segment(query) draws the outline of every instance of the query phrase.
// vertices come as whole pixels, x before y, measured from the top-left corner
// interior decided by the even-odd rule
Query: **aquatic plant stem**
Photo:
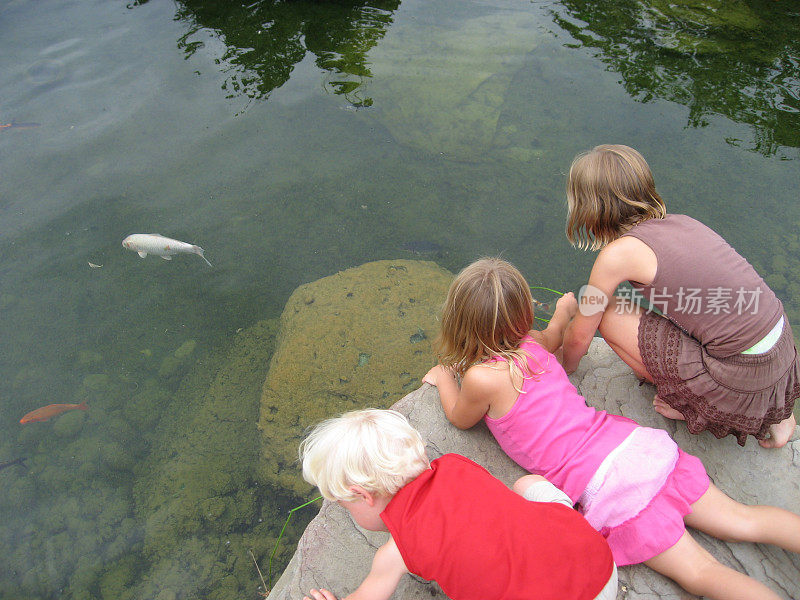
[[[269,593],[270,589],[265,581],[261,572],[257,561],[251,549],[250,548],[249,552],[253,561],[255,565],[265,591],[263,595],[265,598]]]
[[[321,495],[303,504],[289,510],[286,520],[276,541],[275,546],[270,556],[268,567],[268,576],[269,586],[267,591],[272,590],[272,581],[271,577],[272,573],[272,566],[273,560],[279,546],[280,541],[291,518],[292,514],[296,511],[309,505],[323,498]]]
[[[564,292],[557,291],[550,288],[539,286],[530,286],[530,287],[533,291],[534,289],[547,291],[550,292],[563,296]]]

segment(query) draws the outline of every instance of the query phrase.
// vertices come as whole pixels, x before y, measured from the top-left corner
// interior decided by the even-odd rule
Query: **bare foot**
[[[653,402],[654,410],[666,418],[676,420],[685,420],[684,415],[661,400],[658,395],[655,395]]]
[[[796,420],[794,414],[777,424],[771,425],[769,429],[770,437],[763,440],[759,440],[759,444],[765,448],[780,448],[787,444],[795,429],[796,425]]]

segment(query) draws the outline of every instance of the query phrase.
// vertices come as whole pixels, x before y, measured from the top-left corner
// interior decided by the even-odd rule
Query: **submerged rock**
[[[258,321],[237,335],[231,345],[191,366],[176,392],[170,392],[157,378],[142,382],[124,413],[135,428],[150,432],[152,449],[142,464],[137,465],[137,478],[132,487],[132,503],[138,525],[136,544],[106,561],[96,583],[90,582],[86,588],[126,589],[125,598],[200,598],[211,600],[248,597],[256,578],[249,550],[262,561],[271,554],[285,499],[253,478],[260,458],[260,438],[256,426],[261,388],[278,329],[277,320]],[[122,466],[126,458],[120,445],[98,450],[101,466]],[[130,578],[131,560],[136,565],[135,578]],[[90,594],[75,592],[73,597],[90,598]],[[188,349],[192,339],[180,347]]]
[[[390,35],[370,53],[374,81],[376,117],[399,143],[424,153],[462,160],[484,159],[487,153],[498,152],[502,156],[512,137],[508,136],[498,145],[496,135],[509,88],[520,66],[508,57],[524,56],[534,51],[545,37],[537,13],[527,10],[507,10],[482,15],[478,18],[460,20],[457,29],[452,22],[445,27],[416,20],[395,24]],[[518,147],[506,157],[524,161],[533,158],[528,148]],[[525,140],[513,137],[521,145]]]
[[[176,379],[183,375],[193,362],[192,358],[197,346],[197,342],[193,339],[190,339],[181,344],[172,355],[166,356],[162,361],[159,370],[159,376],[165,380]]]
[[[101,353],[91,350],[82,350],[78,352],[75,363],[75,367],[80,370],[90,370],[100,366],[103,362],[103,356]]]
[[[64,438],[73,438],[82,430],[86,416],[84,411],[76,410],[65,413],[61,417],[54,421],[52,429],[54,435]]]
[[[595,339],[589,353],[571,379],[592,406],[632,418],[644,425],[666,429],[684,450],[701,458],[715,484],[736,500],[751,504],[758,503],[775,505],[800,513],[800,441],[797,430],[792,442],[781,450],[764,450],[751,438],[743,449],[738,447],[734,438],[717,440],[707,433],[697,436],[688,433],[684,424],[668,421],[652,410],[651,402],[654,391],[651,386],[640,386],[632,372],[601,339]],[[337,505],[326,502],[306,530],[289,565],[269,596],[270,600],[300,598],[312,588],[327,587],[339,598],[354,590],[368,573],[375,549],[386,540],[386,534],[363,531],[356,527],[345,510]],[[459,430],[448,423],[441,409],[436,388],[426,384],[400,400],[394,408],[405,414],[426,440],[430,459],[449,452],[460,453],[478,462],[509,485],[525,472],[504,454],[482,423],[466,431]],[[720,561],[763,582],[785,599],[800,597],[800,556],[766,545],[726,543],[692,530],[697,540]],[[672,582],[643,565],[620,568],[618,599],[637,600],[651,599],[678,600],[692,597]],[[417,600],[446,597],[436,585],[414,577],[403,577],[393,599]]]
[[[265,480],[303,494],[309,489],[297,475],[297,447],[305,428],[326,417],[357,408],[386,407],[420,385],[422,376],[435,361],[430,343],[438,330],[437,315],[453,275],[430,261],[389,260],[368,263],[299,287],[288,300],[282,316],[278,348],[272,358],[263,390],[259,423],[263,436]]]
[[[174,352],[174,356],[179,359],[185,359],[191,356],[194,352],[197,346],[196,340],[190,339],[185,342]]]

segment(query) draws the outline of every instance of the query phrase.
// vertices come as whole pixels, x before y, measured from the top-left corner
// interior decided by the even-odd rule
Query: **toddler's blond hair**
[[[391,496],[430,466],[421,436],[398,411],[365,408],[320,422],[300,445],[300,455],[304,479],[319,489],[324,498],[333,501],[348,501],[358,496],[350,490],[350,486],[356,485],[373,494],[381,496]]]

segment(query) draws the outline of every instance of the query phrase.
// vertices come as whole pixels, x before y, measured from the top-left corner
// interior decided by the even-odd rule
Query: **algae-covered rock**
[[[159,370],[159,376],[165,380],[175,380],[184,374],[192,362],[192,358],[197,346],[197,342],[192,339],[185,342],[178,347],[173,354],[165,357],[162,361]]]
[[[292,294],[283,311],[279,344],[273,356],[263,390],[259,423],[263,436],[266,479],[304,494],[308,488],[299,477],[296,467],[297,445],[304,428],[326,417],[352,409],[366,407],[387,407],[420,384],[420,379],[435,361],[430,343],[438,331],[437,316],[453,275],[431,262],[398,260],[368,263],[302,286]]]
[[[99,586],[102,598],[125,598],[132,597],[129,588],[135,580],[137,565],[134,557],[128,557],[119,561],[114,568],[106,572],[100,579]]]
[[[83,386],[88,390],[93,391],[97,391],[105,389],[110,385],[111,381],[110,377],[107,374],[101,373],[87,375],[83,380]]]
[[[257,464],[261,457],[260,436],[257,427],[261,391],[278,329],[278,320],[264,320],[236,334],[229,349],[208,356],[189,369],[172,399],[159,379],[144,380],[135,391],[135,400],[123,412],[137,426],[154,427],[152,450],[145,462],[137,466],[137,477],[132,490],[134,512],[140,525],[136,545],[117,559],[105,562],[102,572],[87,582],[86,587],[106,586],[110,590],[128,577],[130,563],[136,564],[136,580],[126,583],[131,598],[220,599],[252,597],[259,581],[250,553],[264,566],[268,562],[287,509],[300,501],[256,480]],[[113,445],[84,460],[102,468],[124,458]],[[286,530],[295,540],[305,521],[302,516]],[[275,557],[278,569],[285,564],[291,551],[287,546]],[[154,416],[132,404],[146,404],[157,415],[157,424]]]
[[[187,358],[193,354],[197,346],[196,340],[192,339],[185,342],[174,352],[174,356],[179,359],[183,359]]]
[[[4,310],[13,306],[18,302],[19,298],[15,295],[3,292],[5,293],[0,293],[0,310]]]
[[[150,430],[157,422],[163,408],[170,403],[170,394],[165,388],[161,387],[154,377],[144,381],[130,398],[123,406],[123,415],[132,428],[139,430]]]
[[[86,370],[98,367],[103,363],[103,358],[102,354],[93,350],[82,350],[78,352],[76,359],[76,368],[82,370]]]
[[[86,416],[84,412],[76,410],[65,413],[53,423],[53,433],[63,438],[69,438],[74,437],[77,433],[81,431]]]

